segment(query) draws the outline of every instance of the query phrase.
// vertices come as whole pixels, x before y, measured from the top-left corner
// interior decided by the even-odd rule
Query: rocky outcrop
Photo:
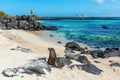
[[[45,60],[36,60],[23,66],[24,68],[25,69],[31,71],[33,73],[42,74],[46,74],[50,72],[51,70],[51,69]],[[26,73],[27,73],[27,72],[26,71]]]
[[[104,72],[102,70],[98,68],[94,65],[90,63],[89,64],[79,65],[70,65],[72,66],[68,67],[72,69],[76,67],[77,69],[87,71],[85,72],[91,73],[97,75],[101,74],[101,72]]]
[[[24,65],[24,66],[16,68],[10,68],[3,70],[2,74],[6,77],[11,77],[16,76],[22,74],[48,74],[51,70],[51,69],[45,60],[41,59],[43,60],[36,60],[30,63]]]
[[[86,58],[88,57],[85,56],[81,56],[81,53],[78,51],[74,52],[74,51],[68,48],[66,49],[65,50],[65,57],[68,59],[72,59],[82,63],[86,63],[84,64],[89,63],[91,62]]]
[[[104,50],[97,50],[87,51],[88,54],[92,55],[93,58],[103,58],[116,57],[120,57],[120,52],[119,48],[107,48]]]
[[[57,30],[57,27],[55,26],[45,26],[39,22],[37,20],[37,16],[31,15],[33,16],[28,16],[24,15],[22,16],[17,16],[14,18],[12,18],[0,17],[0,28],[4,30],[15,29],[20,29],[32,31],[47,30]]]
[[[105,55],[103,56],[108,57],[120,57],[120,52],[119,48],[106,48],[105,51]]]

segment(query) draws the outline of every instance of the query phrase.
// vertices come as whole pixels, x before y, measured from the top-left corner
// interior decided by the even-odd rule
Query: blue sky
[[[27,14],[31,13],[28,11],[31,9],[33,9],[35,14],[43,16],[75,16],[80,13],[81,14],[85,13],[89,16],[91,17],[92,16],[100,16],[105,17],[105,16],[109,17],[107,16],[116,17],[114,16],[120,17],[120,0],[0,0],[0,11],[3,11],[11,15],[18,15]]]

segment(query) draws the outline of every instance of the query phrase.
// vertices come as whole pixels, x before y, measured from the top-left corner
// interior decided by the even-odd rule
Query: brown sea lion
[[[57,59],[56,53],[54,48],[48,48],[49,52],[48,64],[50,65],[54,65],[55,63],[56,57]]]

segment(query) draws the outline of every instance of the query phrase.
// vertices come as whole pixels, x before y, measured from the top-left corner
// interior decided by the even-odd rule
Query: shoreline
[[[76,42],[74,41],[68,40],[63,37],[60,37],[55,35],[51,33],[47,33],[50,31],[37,31],[37,33],[32,33],[35,34],[41,38],[42,39],[46,41],[51,42],[57,44],[58,44],[64,47],[66,44],[66,43],[71,42]],[[83,43],[79,43],[77,42],[80,46],[82,48],[86,48],[86,47],[90,50],[104,50],[106,48],[94,48],[96,47],[89,46]],[[41,33],[42,33],[42,34],[41,35]],[[51,37],[51,35],[52,35],[52,36]],[[60,42],[62,43],[59,43]]]

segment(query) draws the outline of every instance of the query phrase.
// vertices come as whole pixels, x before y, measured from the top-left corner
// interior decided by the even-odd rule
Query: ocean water
[[[54,20],[52,21],[39,21],[42,23],[47,26],[58,26],[59,29],[56,31],[50,31],[46,32],[49,34],[53,34],[57,36],[57,37],[64,38],[68,40],[73,41],[80,43],[83,43],[89,46],[96,47],[102,47],[100,48],[107,47],[120,47],[120,20]],[[105,25],[109,27],[108,29],[103,29],[102,26]]]

